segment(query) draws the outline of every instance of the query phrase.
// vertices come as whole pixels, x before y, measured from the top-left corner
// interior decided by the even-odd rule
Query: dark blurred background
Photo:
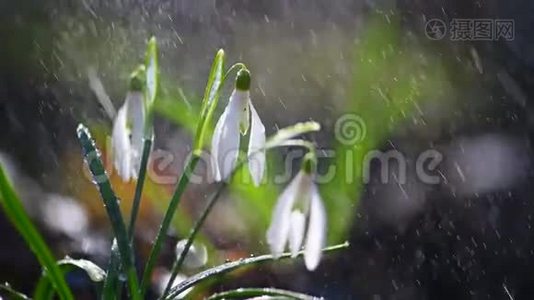
[[[428,185],[418,179],[414,167],[408,167],[406,183],[399,183],[392,168],[388,183],[380,182],[380,165],[371,164],[371,182],[364,185],[358,172],[350,183],[341,173],[320,186],[329,214],[329,242],[351,241],[350,249],[328,256],[317,271],[309,274],[300,262],[269,265],[239,274],[208,287],[214,290],[244,286],[275,286],[321,295],[329,299],[530,299],[534,291],[534,262],[532,172],[534,38],[534,4],[526,0],[495,1],[397,1],[301,0],[163,1],[117,0],[47,1],[0,1],[0,158],[31,215],[58,256],[88,257],[104,268],[109,254],[109,226],[93,185],[79,173],[82,168],[81,154],[75,138],[75,127],[80,121],[90,125],[103,148],[113,122],[94,82],[100,83],[115,109],[121,105],[126,92],[129,72],[142,60],[146,40],[154,34],[160,44],[163,94],[156,124],[156,148],[174,152],[179,166],[189,149],[195,109],[202,94],[212,57],[218,48],[224,48],[230,61],[244,61],[253,73],[252,98],[270,134],[287,125],[310,119],[320,122],[324,130],[310,137],[320,148],[336,150],[336,158],[321,160],[320,168],[336,163],[341,172],[348,168],[346,157],[354,157],[353,165],[358,165],[367,150],[397,150],[411,163],[426,149],[438,150],[444,157],[434,174],[440,177],[439,184]],[[280,185],[272,183],[256,191],[236,185],[208,220],[202,239],[210,248],[210,264],[268,251],[263,238]],[[29,293],[41,273],[35,259],[6,219],[0,215],[0,280]],[[430,19],[440,19],[448,26],[453,19],[506,19],[514,21],[514,38],[487,41],[428,38],[425,26]],[[136,243],[140,245],[137,255],[142,260],[153,237],[173,185],[152,184],[145,197]],[[173,244],[185,234],[212,186],[192,186],[181,211],[185,221],[178,221],[160,265],[164,274],[171,264]],[[335,138],[335,121],[348,112],[363,118],[367,132],[363,143],[347,145]],[[69,279],[81,298],[94,296],[87,279],[73,273]],[[111,177],[122,199],[131,199],[133,186]],[[279,170],[286,152],[280,151],[269,160]]]

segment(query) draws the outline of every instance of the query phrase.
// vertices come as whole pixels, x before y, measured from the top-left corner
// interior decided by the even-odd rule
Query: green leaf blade
[[[146,139],[151,139],[153,134],[154,105],[158,96],[160,69],[159,70],[158,51],[157,42],[155,37],[151,37],[147,45],[145,60],[145,97],[144,101],[145,105],[145,130],[144,134]]]
[[[208,269],[190,277],[186,280],[181,282],[170,291],[169,295],[164,299],[173,299],[180,294],[189,288],[194,286],[212,277],[227,273],[241,267],[278,260],[272,255],[268,254],[255,257],[241,259],[236,261],[230,262]],[[331,252],[349,247],[349,243],[345,241],[345,243],[328,247],[323,249],[323,252]],[[291,258],[291,253],[284,253],[277,259],[284,259]],[[299,256],[303,254],[303,252],[299,252]]]
[[[88,129],[81,123],[77,129],[77,134],[84,154],[84,158],[92,174],[94,183],[96,184],[102,199],[116,239],[123,267],[126,273],[129,288],[132,299],[141,299],[138,290],[139,286],[136,272],[133,260],[133,253],[131,245],[122,216],[119,206],[118,199],[114,192],[102,162],[100,155],[90,134]]]
[[[119,289],[121,288],[119,279],[120,271],[120,254],[118,250],[116,239],[114,239],[111,249],[111,253],[108,265],[107,274],[106,278],[103,285],[102,298],[104,300],[112,300],[119,297],[117,295]]]
[[[207,300],[237,299],[250,299],[256,297],[268,296],[271,297],[279,297],[282,299],[305,300],[312,300],[323,299],[321,298],[312,296],[304,294],[286,290],[273,288],[240,288],[234,290],[226,291],[211,295]]]
[[[202,100],[200,120],[197,126],[197,130],[195,138],[194,152],[199,155],[202,149],[207,129],[211,121],[212,116],[218,102],[219,94],[220,89],[224,81],[224,50],[220,49],[215,56],[214,60],[211,67],[203,99]]]
[[[319,131],[321,127],[319,123],[312,121],[307,122],[303,122],[290,126],[284,128],[279,130],[272,136],[267,140],[265,148],[274,148],[278,146],[282,145],[288,140],[297,136],[307,133]]]
[[[16,194],[8,179],[7,175],[0,165],[0,201],[3,207],[5,213],[17,230],[22,236],[38,260],[45,271],[49,276],[52,284],[61,299],[70,300],[73,296],[63,276],[63,274],[56,263],[51,251],[46,244],[44,240],[31,221],[24,208],[21,201]]]
[[[155,37],[151,37],[151,38],[148,42],[147,46],[145,62],[146,72],[146,97],[148,112],[150,110],[155,100],[156,100],[159,83],[159,72],[158,51],[157,42]]]

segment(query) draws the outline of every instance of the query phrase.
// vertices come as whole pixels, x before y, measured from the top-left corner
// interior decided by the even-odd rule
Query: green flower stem
[[[136,186],[131,213],[128,230],[128,234],[131,244],[133,241],[135,228],[136,218],[137,218],[141,200],[142,193],[144,185],[146,174],[149,156],[152,145],[152,139],[145,139],[144,142],[143,150],[140,164],[140,168],[137,181]]]
[[[173,299],[189,288],[215,276],[218,276],[234,270],[238,268],[261,263],[270,262],[277,260],[272,254],[268,254],[255,257],[239,259],[239,260],[223,264],[196,274],[181,282],[171,290],[170,294],[164,299]],[[343,249],[349,247],[349,242],[344,243],[328,247],[323,249],[323,252],[330,252]],[[277,259],[287,259],[292,257],[291,252],[285,252]],[[304,254],[304,251],[301,251],[297,254],[300,256]]]
[[[0,202],[6,215],[29,246],[32,251],[45,271],[48,278],[54,288],[61,299],[68,300],[73,299],[73,296],[55,259],[44,240],[30,219],[23,206],[21,201],[15,192],[3,168],[0,165]]]
[[[294,146],[306,148],[308,152],[314,154],[312,155],[316,156],[316,149],[315,145],[311,142],[305,140],[299,139],[291,139],[284,142],[277,144],[276,147],[285,147]]]
[[[187,254],[195,239],[197,234],[204,223],[208,215],[211,211],[222,192],[227,186],[227,182],[223,182],[212,196],[202,214],[195,224],[188,237],[186,244],[177,261],[173,265],[171,276],[163,293],[161,298],[165,298],[169,291],[176,277],[179,272]],[[267,143],[264,149],[259,151],[270,149],[268,148],[287,146],[299,146],[307,148],[311,152],[315,153],[315,148],[313,144],[307,141],[298,139],[282,141],[278,138],[278,142]],[[310,122],[303,126],[298,124],[295,126],[286,129],[286,131],[295,127],[297,132],[302,132],[318,130],[319,126],[314,123]],[[234,169],[230,178],[231,178],[240,167],[248,161],[248,156],[239,160]],[[273,138],[276,140],[276,134]],[[294,135],[286,135],[289,137]]]
[[[197,234],[204,223],[208,215],[211,211],[218,199],[227,184],[223,183],[211,197],[209,200],[207,205],[202,214],[195,224],[193,228],[190,232],[185,246],[178,259],[174,264],[172,270],[172,274],[162,295],[164,299],[169,292],[176,277],[181,268],[187,254],[190,249]]]
[[[219,198],[222,192],[228,185],[226,182],[223,182],[212,196],[202,214],[195,224],[188,237],[187,242],[177,261],[173,265],[171,276],[164,291],[160,299],[166,299],[167,296],[178,273],[189,250],[192,245],[197,234],[204,223],[205,220]],[[278,139],[276,135],[269,140],[277,142],[267,143],[264,149],[257,151],[263,151],[273,147],[292,146],[299,146],[307,148],[310,152],[315,153],[315,148],[313,144],[304,140],[297,139],[291,140],[286,140]],[[314,124],[310,123],[312,126],[301,126],[299,125],[291,128],[298,128],[298,131],[302,131],[302,132],[318,130],[319,127]],[[248,156],[240,160],[236,165],[230,177],[230,179],[240,167],[248,161]],[[295,135],[292,134],[287,136],[288,138]],[[177,296],[179,293],[175,293]]]
[[[193,227],[187,239],[186,244],[177,261],[173,265],[172,269],[171,276],[161,297],[159,298],[165,298],[169,292],[176,277],[180,270],[184,260],[188,253],[193,243],[196,236],[200,229],[203,225],[207,217],[222,193],[222,192],[228,185],[228,183],[223,181],[216,191],[209,200],[207,205],[202,214]],[[248,157],[240,159],[237,163],[232,172],[229,178],[232,178],[239,168],[248,161]]]
[[[277,297],[282,297],[283,299],[304,300],[310,300],[323,299],[305,294],[280,289],[270,288],[240,288],[238,289],[232,290],[214,294],[207,299],[208,300],[238,299],[250,299],[256,297],[266,296]]]
[[[113,190],[98,152],[88,130],[84,125],[80,124],[77,130],[78,138],[82,146],[85,159],[93,176],[94,181],[97,186],[107,212],[117,243],[123,268],[126,274],[131,298],[135,300],[142,299],[138,293],[138,281],[136,271],[134,266],[133,253],[126,229],[119,206],[119,202]]]
[[[167,233],[173,217],[182,196],[190,180],[190,177],[194,170],[200,158],[200,156],[193,154],[188,161],[183,173],[182,174],[169,204],[168,208],[165,213],[165,215],[161,224],[144,270],[140,288],[140,295],[145,295],[148,286],[150,282],[151,275],[161,248],[166,238]]]

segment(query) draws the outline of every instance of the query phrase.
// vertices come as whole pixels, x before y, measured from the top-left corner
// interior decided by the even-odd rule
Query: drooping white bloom
[[[143,100],[143,95],[141,91],[129,91],[123,105],[119,110],[113,124],[112,139],[113,157],[114,165],[120,177],[125,181],[132,179],[136,179],[140,164],[143,145],[143,135],[145,115]]]
[[[250,76],[247,70],[241,70],[238,74],[236,81],[236,87],[230,97],[228,104],[216,125],[212,140],[212,147],[211,152],[213,160],[213,174],[216,181],[225,180],[230,176],[236,165],[239,152],[241,135],[245,135],[250,127],[250,133],[248,149],[249,170],[255,185],[259,185],[263,177],[265,169],[265,152],[263,148],[265,144],[265,128],[261,120],[250,99],[250,94],[249,90],[250,82]]]
[[[317,187],[313,181],[312,175],[305,170],[301,170],[286,188],[280,196],[275,207],[272,218],[271,224],[267,232],[267,241],[270,247],[271,253],[276,257],[280,256],[289,241],[289,248],[293,257],[297,256],[299,251],[304,243],[304,257],[306,268],[311,271],[315,269],[319,264],[325,242],[326,234],[326,212]]]

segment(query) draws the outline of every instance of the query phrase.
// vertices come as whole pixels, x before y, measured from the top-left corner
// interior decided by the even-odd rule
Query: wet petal
[[[154,283],[155,290],[161,295],[162,295],[171,277],[171,273],[169,271],[162,269],[156,269],[154,273],[156,273],[156,279]],[[188,279],[185,275],[178,273],[171,285],[172,289],[177,286],[182,282]],[[192,291],[193,287],[190,287],[183,292],[178,295],[175,299],[184,299]]]
[[[249,171],[253,180],[255,185],[257,186],[260,184],[265,172],[265,161],[266,161],[264,148],[266,139],[265,134],[265,128],[263,124],[251,102],[250,103],[250,107],[252,123],[250,136],[249,140],[248,155],[249,162],[248,160]]]
[[[318,190],[316,186],[312,184],[310,194],[311,192],[310,214],[306,240],[305,251],[304,255],[306,268],[311,271],[315,270],[321,260],[322,250],[325,244],[326,234],[326,212]]]
[[[242,102],[246,100],[234,91],[226,108],[216,125],[212,140],[212,155],[214,176],[216,181],[227,179],[234,169],[238,157],[240,137],[239,126]]]
[[[299,172],[295,178],[291,182],[282,193],[278,199],[272,217],[271,224],[267,232],[267,243],[269,244],[271,253],[276,257],[279,257],[282,253],[289,237],[289,233],[291,222],[291,211],[299,192],[301,186],[301,182],[304,176],[303,172]]]
[[[143,96],[141,92],[132,91],[127,94],[126,102],[128,109],[128,127],[131,131],[131,169],[133,178],[137,178],[137,174],[140,166],[143,144],[144,126],[144,117]]]
[[[184,261],[184,265],[186,268],[193,269],[198,268],[204,266],[207,262],[207,250],[205,246],[201,244],[197,244],[193,243],[188,251]],[[176,253],[176,259],[178,259],[185,248],[188,240],[185,239],[178,242],[175,249]]]
[[[119,176],[125,181],[129,181],[131,173],[131,163],[130,154],[131,150],[129,136],[129,131],[127,127],[127,108],[124,104],[119,110],[115,119],[112,132],[112,140],[113,156],[114,164]]]
[[[292,257],[296,257],[301,247],[304,235],[305,227],[305,217],[303,213],[298,210],[296,210],[291,213],[290,219],[291,218],[290,230],[289,235],[289,244],[292,255]]]

